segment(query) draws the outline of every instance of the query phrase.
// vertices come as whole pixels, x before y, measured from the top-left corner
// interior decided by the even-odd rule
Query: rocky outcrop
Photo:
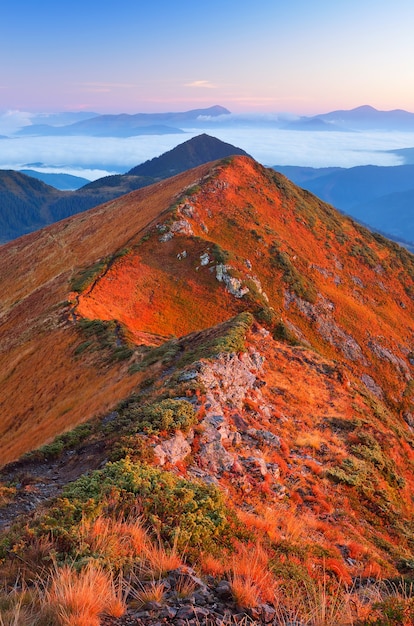
[[[158,444],[154,448],[154,453],[157,458],[160,465],[164,466],[167,462],[173,465],[185,459],[191,452],[191,442],[193,438],[193,434],[192,432],[186,437],[181,431],[177,431],[177,433],[171,438]]]
[[[215,267],[216,273],[216,277],[218,281],[224,283],[228,292],[237,298],[241,298],[242,297],[249,292],[249,288],[243,285],[242,281],[239,279],[230,275],[228,271],[232,269],[231,265],[219,264]]]
[[[345,357],[351,361],[360,363],[364,365],[369,365],[360,346],[353,336],[343,330],[335,321],[333,317],[333,312],[336,305],[320,295],[316,304],[311,303],[306,301],[289,291],[284,291],[284,307],[287,311],[294,304],[303,315],[309,320],[314,323],[323,339],[335,347],[341,350]]]
[[[162,586],[164,592],[162,602],[149,602],[138,608],[129,608],[127,614],[120,618],[103,617],[101,622],[103,626],[160,626],[164,624],[170,624],[174,626],[222,626],[226,624],[248,624],[257,626],[274,623],[276,611],[270,604],[262,603],[251,609],[243,609],[236,604],[233,597],[231,585],[226,579],[216,580],[209,575],[204,581],[198,577],[192,568],[182,567],[169,573],[157,583]],[[181,589],[187,587],[188,593],[183,597]],[[144,582],[143,591],[147,587]],[[149,588],[152,582],[147,582]]]

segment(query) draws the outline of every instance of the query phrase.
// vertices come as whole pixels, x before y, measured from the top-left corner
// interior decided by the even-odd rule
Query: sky
[[[401,108],[414,113],[414,2],[410,0],[282,0],[210,0],[206,2],[191,0],[60,0],[41,0],[7,0],[0,9],[0,111],[26,112],[89,111],[100,113],[129,113],[185,110],[220,104],[234,113],[271,113],[286,112],[303,115],[353,108],[367,103],[381,110]]]

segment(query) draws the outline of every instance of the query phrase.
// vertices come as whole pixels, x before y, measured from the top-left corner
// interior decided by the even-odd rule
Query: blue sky
[[[236,113],[287,112],[309,114],[368,104],[380,109],[403,108],[414,112],[414,38],[411,31],[414,21],[414,2],[407,0],[260,0],[254,3],[243,0],[212,0],[202,3],[184,0],[118,1],[95,0],[49,1],[6,1],[0,11],[0,110],[41,111],[87,110],[105,113],[178,110],[221,104]]]

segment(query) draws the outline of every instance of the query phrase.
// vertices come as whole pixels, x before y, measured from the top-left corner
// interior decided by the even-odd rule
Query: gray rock
[[[231,587],[228,581],[222,580],[217,585],[215,590],[216,594],[221,600],[226,601],[230,600],[233,598],[232,594]]]
[[[154,447],[154,453],[159,460],[159,464],[162,466],[167,462],[174,464],[184,459],[191,451],[191,445],[181,431],[178,431],[172,438],[161,443]]]
[[[173,234],[171,231],[169,231],[159,237],[159,241],[162,243],[166,242],[172,239],[174,235]]]
[[[173,223],[170,227],[170,231],[175,234],[193,235],[194,234],[193,229],[190,223],[186,219],[182,219],[174,222]]]
[[[196,379],[198,376],[198,372],[194,370],[183,371],[180,375],[178,379],[179,382],[184,382]]]
[[[160,617],[168,619],[173,619],[177,615],[178,609],[172,606],[167,606],[160,612]]]
[[[196,616],[195,607],[190,605],[186,605],[188,606],[182,606],[178,611],[176,615],[178,619],[181,619],[186,620],[194,618]]]
[[[380,386],[376,384],[372,377],[366,374],[362,374],[361,379],[365,386],[377,397],[381,399],[383,398],[383,391]]]
[[[271,606],[267,604],[262,604],[261,607],[261,615],[262,619],[266,624],[270,623],[274,620],[276,613],[275,609]]]

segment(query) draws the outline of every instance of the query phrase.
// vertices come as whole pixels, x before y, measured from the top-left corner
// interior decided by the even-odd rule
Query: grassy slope
[[[68,486],[55,507],[7,535],[0,547],[4,556],[10,548],[27,561],[35,536],[55,535],[53,548],[62,555],[91,558],[78,525],[81,516],[126,515],[141,496],[145,522],[153,533],[160,523],[164,540],[172,541],[176,525],[187,528],[195,509],[209,535],[199,539],[196,531],[185,539],[190,561],[196,559],[204,568],[203,541],[218,560],[230,563],[253,548],[263,550],[266,574],[283,585],[318,577],[323,572],[341,581],[411,572],[413,559],[414,440],[405,420],[413,409],[412,365],[413,259],[407,252],[367,231],[288,182],[242,156],[184,174],[5,246],[0,252],[0,274],[6,303],[3,315],[1,396],[4,427],[0,443],[3,463],[92,417],[117,409],[116,421],[95,419],[86,430],[59,440],[19,463],[7,477],[26,476],[34,496],[55,470],[75,478],[71,448],[82,458],[86,449],[114,462]],[[196,421],[187,456],[160,469],[155,450],[180,427],[186,430]],[[226,468],[208,454],[208,414],[217,410],[224,416],[231,436],[224,437],[224,450],[234,461]],[[235,298],[216,277],[219,263],[250,292]],[[215,327],[235,313],[248,309],[269,328],[266,334],[249,316]],[[223,495],[206,492],[195,476],[212,475]],[[239,370],[255,382],[234,394]],[[169,408],[187,401],[190,406],[185,422]],[[120,338],[131,345],[124,361],[116,360]],[[175,508],[185,492],[189,509]],[[88,455],[84,471],[98,466]],[[7,498],[23,496],[12,486]],[[176,233],[165,241],[159,239],[170,231]]]
[[[2,299],[0,342],[0,403],[2,414],[0,457],[2,465],[60,432],[105,409],[132,389],[137,380],[121,376],[124,366],[117,363],[102,367],[101,355],[87,360],[76,358],[73,352],[82,339],[72,317],[68,300],[71,279],[77,272],[127,245],[130,239],[139,234],[172,203],[175,196],[185,186],[192,184],[200,174],[188,173],[175,179],[132,194],[126,199],[118,200],[7,244],[0,249],[0,275]],[[77,393],[82,380],[82,394]]]

